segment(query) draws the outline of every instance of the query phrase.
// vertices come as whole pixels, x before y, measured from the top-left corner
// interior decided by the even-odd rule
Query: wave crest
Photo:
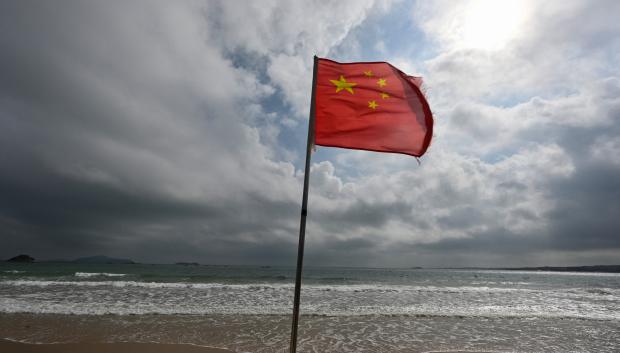
[[[124,277],[128,275],[126,274],[112,273],[86,272],[77,272],[73,275],[76,277],[88,278],[95,277]]]

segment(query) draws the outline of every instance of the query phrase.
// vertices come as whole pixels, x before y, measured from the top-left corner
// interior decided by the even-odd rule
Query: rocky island
[[[20,255],[13,257],[7,260],[7,262],[30,263],[32,263],[36,260],[34,258],[28,255],[24,254],[20,254]]]

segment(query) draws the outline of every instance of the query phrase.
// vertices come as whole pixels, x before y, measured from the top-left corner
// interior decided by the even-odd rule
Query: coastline
[[[0,339],[0,351],[8,353],[57,353],[78,352],[101,353],[205,353],[233,353],[232,351],[216,348],[187,344],[140,343],[56,343],[38,344],[17,342],[4,339]]]
[[[4,339],[0,339],[0,351],[8,353],[59,353],[78,352],[101,353],[204,353],[235,353],[228,350],[210,347],[187,344],[140,343],[130,343],[126,342],[118,343],[56,343],[38,344],[17,342]],[[489,351],[433,351],[425,353],[500,353]]]

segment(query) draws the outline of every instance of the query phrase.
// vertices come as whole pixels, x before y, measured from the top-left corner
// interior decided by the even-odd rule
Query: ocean
[[[447,350],[476,350],[499,352],[620,352],[620,274],[521,271],[423,269],[343,268],[306,267],[303,277],[299,339],[299,352],[421,352]],[[93,338],[105,342],[131,341],[198,344],[227,348],[242,352],[286,352],[288,345],[295,268],[276,267],[177,265],[107,265],[56,263],[0,264],[0,338],[33,342],[59,342]]]

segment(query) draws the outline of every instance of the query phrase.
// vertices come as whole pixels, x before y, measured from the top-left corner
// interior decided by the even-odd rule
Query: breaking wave
[[[88,278],[95,277],[123,277],[127,276],[127,274],[117,273],[104,273],[92,272],[94,273],[88,272],[77,272],[73,275],[76,277]]]

